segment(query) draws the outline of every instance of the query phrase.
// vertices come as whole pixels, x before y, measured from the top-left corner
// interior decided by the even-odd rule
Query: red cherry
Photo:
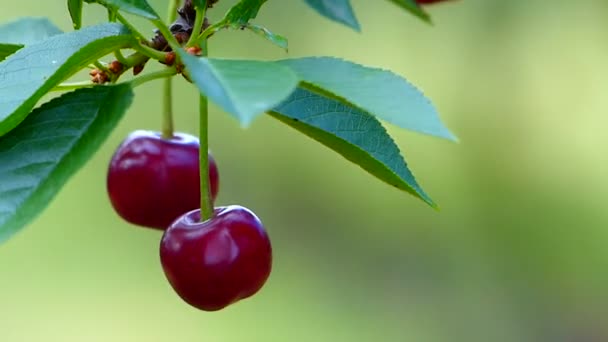
[[[107,177],[107,190],[113,207],[120,216],[132,224],[159,229],[164,229],[182,214],[200,206],[199,156],[199,142],[196,137],[181,133],[175,133],[172,139],[163,139],[159,133],[147,131],[135,131],[120,145],[111,160]],[[218,190],[218,171],[214,159],[209,155],[210,184],[212,200],[216,198]]]
[[[233,303],[251,296],[260,290],[270,274],[272,263],[272,251],[269,238],[260,220],[249,209],[239,206],[216,207],[213,217],[200,223],[200,210],[191,211],[178,219],[165,231],[160,244],[160,258],[165,274],[173,288],[182,299],[194,307],[207,311],[219,310]]]

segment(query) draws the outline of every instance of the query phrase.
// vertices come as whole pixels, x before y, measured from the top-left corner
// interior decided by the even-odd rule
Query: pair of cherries
[[[173,288],[182,299],[194,307],[207,311],[219,310],[237,301],[251,296],[260,290],[271,272],[272,252],[269,238],[261,222],[250,210],[237,205],[215,208],[213,217],[201,222],[200,204],[199,159],[199,140],[194,136],[177,133],[170,139],[165,139],[157,132],[135,131],[120,145],[111,160],[107,177],[107,190],[114,209],[125,220],[136,225],[164,230],[160,246],[160,259],[164,272]],[[217,167],[213,157],[209,154],[209,177],[212,202],[217,196],[219,179]]]

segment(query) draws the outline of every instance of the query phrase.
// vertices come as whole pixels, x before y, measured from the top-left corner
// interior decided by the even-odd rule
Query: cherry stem
[[[190,47],[194,46],[198,43],[197,38],[198,36],[201,32],[206,14],[206,12],[207,6],[205,1],[205,6],[203,6],[203,8],[196,7],[196,12],[195,21],[193,27],[192,33],[187,43],[186,42],[186,47]]]
[[[208,27],[195,39],[195,43],[194,44],[199,41],[209,38],[209,36],[217,31],[222,28],[225,23],[222,21]]]
[[[171,23],[175,21],[177,17],[177,9],[182,0],[170,0],[169,3],[167,13],[167,23]]]
[[[165,139],[169,139],[173,138],[174,129],[173,114],[173,103],[172,98],[173,94],[172,79],[171,77],[165,79],[163,83],[163,105],[162,128],[162,137]],[[172,22],[176,20],[177,14],[177,10],[178,4],[181,0],[169,0],[169,6],[167,12],[167,22]]]
[[[142,34],[124,17],[117,11],[113,11],[114,14],[120,23],[126,26],[137,39],[142,42],[146,42],[147,41],[146,37]]]
[[[162,137],[165,139],[169,139],[173,138],[174,129],[173,118],[173,112],[172,89],[172,78],[170,77],[164,80],[163,85],[163,104],[162,127]]]
[[[152,48],[146,45],[142,44],[136,44],[132,46],[131,47],[131,48],[139,53],[148,57],[149,58],[164,62],[166,61],[166,53],[163,52]]]
[[[209,174],[209,161],[208,152],[209,148],[208,143],[208,98],[204,95],[200,95],[199,105],[200,117],[200,130],[199,134],[200,146],[200,153],[199,157],[200,165],[200,179],[201,201],[201,221],[205,221],[209,219],[213,216],[213,205],[211,200]]]
[[[177,74],[177,71],[175,67],[171,67],[173,68],[168,68],[155,72],[150,73],[142,76],[139,76],[130,81],[129,81],[134,88],[154,80],[164,78],[169,78]]]
[[[116,50],[114,53],[115,56],[117,61],[121,63],[124,66],[128,66],[129,64],[129,60],[122,54],[121,50]]]
[[[109,8],[107,10],[108,17],[108,21],[111,22],[116,22],[117,18],[116,15],[116,11],[113,10]]]
[[[201,93],[199,101],[200,123],[199,121],[200,128],[199,132],[200,148],[199,152],[200,170],[201,209],[201,222],[210,219],[213,215],[214,210],[211,198],[209,175],[209,161],[208,152],[209,148],[208,137],[208,98]],[[207,40],[204,40],[201,45],[202,51],[202,56],[205,58],[208,54]]]
[[[97,69],[98,69],[104,72],[109,73],[109,71],[106,65],[99,61],[94,61],[93,63]]]

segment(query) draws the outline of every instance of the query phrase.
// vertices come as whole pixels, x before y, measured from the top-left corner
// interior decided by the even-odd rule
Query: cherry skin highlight
[[[159,132],[141,131],[132,132],[116,151],[110,162],[107,178],[107,189],[111,203],[117,213],[125,220],[136,225],[164,230],[177,218],[184,213],[200,207],[199,154],[199,139],[188,134],[176,133],[172,139],[163,139]],[[217,167],[213,157],[209,154],[209,165],[211,197],[214,201],[218,193],[219,178]]]
[[[269,238],[262,224],[255,214],[243,207],[235,205],[215,208],[213,218],[200,222],[200,210],[191,211],[178,219],[165,231],[160,244],[160,259],[166,276],[173,288],[182,299],[194,307],[207,311],[215,311],[253,295],[260,290],[270,275],[272,264],[272,251]]]

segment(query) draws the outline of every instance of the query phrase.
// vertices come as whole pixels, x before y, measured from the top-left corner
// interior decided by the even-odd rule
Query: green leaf
[[[279,35],[274,34],[262,26],[249,23],[249,22],[256,17],[260,9],[268,0],[240,0],[237,4],[230,8],[222,20],[211,26],[208,30],[212,33],[225,28],[242,29],[246,28],[263,37],[282,48],[287,49],[287,39]],[[273,68],[267,63],[266,68]],[[255,62],[258,63],[264,63],[266,62]]]
[[[0,61],[4,60],[5,58],[14,53],[25,45],[31,44],[35,42],[43,40],[55,35],[62,33],[62,31],[53,24],[46,18],[31,17],[26,17],[15,21],[0,25]]]
[[[234,60],[199,58],[190,55],[181,49],[178,53],[187,70],[187,74],[199,89],[201,93],[217,104],[224,110],[234,116],[244,125],[248,125],[257,115],[261,114],[277,105],[291,94],[299,83],[295,74],[288,68],[273,62],[245,60]]]
[[[345,25],[357,31],[360,31],[360,26],[357,20],[349,0],[305,0],[306,3],[320,14],[332,20]]]
[[[133,94],[129,84],[113,86],[101,86],[85,89],[80,89],[56,98],[33,111],[24,122],[8,134],[0,138],[0,242],[6,240],[40,214],[71,176],[83,166],[94,154],[117,124],[132,101]]]
[[[397,5],[413,14],[423,20],[427,22],[431,22],[430,16],[423,10],[421,6],[417,4],[416,0],[389,0],[392,2]]]
[[[80,29],[82,22],[82,20],[83,0],[68,0],[68,9],[73,23],[74,29]]]
[[[114,8],[131,14],[149,19],[155,20],[160,18],[151,5],[145,0],[96,0],[95,2],[99,3],[106,7]]]
[[[366,67],[350,62],[335,58],[327,57],[313,57],[309,58],[291,59],[279,61],[279,63],[291,68],[304,82],[303,86],[313,91],[322,93],[335,99],[352,105],[397,126],[422,133],[452,140],[456,140],[455,136],[443,125],[435,109],[429,100],[415,87],[406,80],[389,71]]]
[[[36,42],[44,40],[48,38],[62,33],[62,31],[53,24],[46,18],[33,17],[26,17],[1,25],[0,26],[0,43],[6,43],[24,45],[29,45]]]
[[[283,49],[287,51],[288,49],[288,41],[285,37],[273,33],[264,27],[259,25],[252,24],[247,24],[246,28],[263,37],[272,43]]]
[[[226,24],[231,26],[236,25],[240,25],[245,26],[250,20],[255,18],[258,12],[261,7],[267,0],[242,0],[232,7],[227,13],[222,21]]]
[[[240,29],[248,29],[257,34],[263,37],[272,43],[286,50],[287,50],[288,44],[287,39],[284,37],[273,33],[266,28],[262,26],[250,23],[249,21],[255,18],[260,8],[268,0],[242,0],[231,8],[227,13],[223,19],[209,28],[209,33],[213,33],[225,28]]]
[[[8,44],[0,43],[0,61],[4,60],[7,57],[23,47],[23,45],[15,44]]]
[[[16,126],[28,115],[39,99],[54,87],[93,61],[119,48],[127,47],[134,43],[134,39],[124,26],[112,23],[94,26],[75,31],[54,36],[46,40],[26,46],[10,56],[0,64],[0,136],[5,134]]]
[[[339,153],[348,160],[358,165],[377,178],[399,189],[407,192],[421,199],[435,208],[437,206],[419,185],[408,167],[397,146],[377,119],[366,113],[332,99],[309,91],[299,87],[289,98],[271,111],[270,115]]]

